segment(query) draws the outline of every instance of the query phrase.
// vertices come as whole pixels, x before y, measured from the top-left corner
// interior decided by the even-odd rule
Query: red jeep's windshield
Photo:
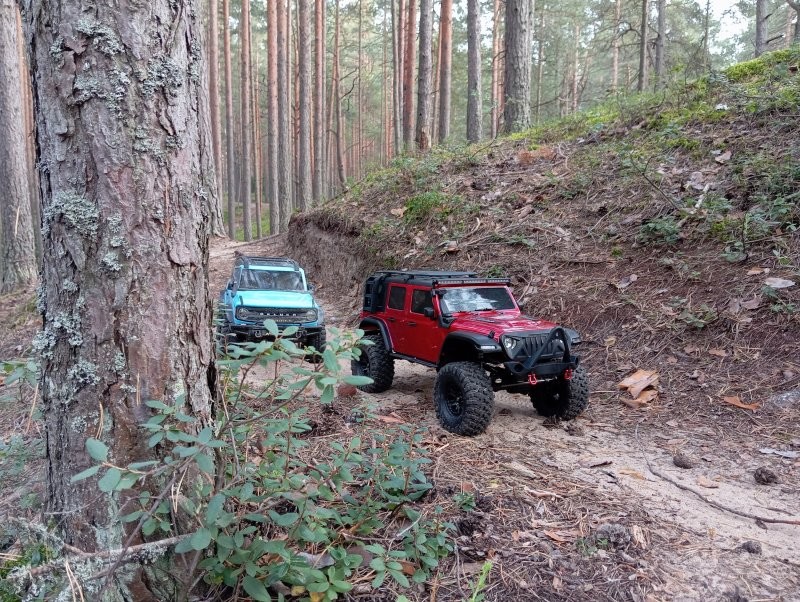
[[[516,309],[514,301],[506,288],[500,287],[486,287],[460,288],[446,288],[440,289],[440,306],[443,313],[448,314],[463,312],[499,310],[511,310]]]

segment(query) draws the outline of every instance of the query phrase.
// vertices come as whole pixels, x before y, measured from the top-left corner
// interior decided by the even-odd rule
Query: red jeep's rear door
[[[387,301],[385,311],[386,320],[390,334],[392,350],[397,353],[406,354],[407,345],[406,341],[407,335],[407,308],[409,297],[406,286],[397,284],[390,284],[387,296]]]
[[[428,288],[414,288],[410,290],[411,297],[407,322],[406,341],[409,350],[407,354],[432,363],[438,363],[440,351],[446,334],[446,330],[439,326],[438,320],[425,316],[424,311],[428,308],[433,309],[432,291]]]

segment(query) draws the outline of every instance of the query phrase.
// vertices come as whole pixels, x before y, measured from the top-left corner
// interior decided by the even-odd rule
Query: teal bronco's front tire
[[[307,336],[304,344],[305,348],[312,347],[316,350],[316,353],[312,353],[307,350],[306,360],[315,364],[322,362],[322,353],[324,352],[327,342],[326,331],[323,327],[321,330],[314,334]]]
[[[543,383],[534,387],[530,394],[532,405],[540,415],[547,417],[556,417],[562,420],[570,420],[576,417],[585,410],[589,403],[590,389],[588,375],[583,367],[579,366],[574,371],[571,380],[560,379],[556,381]]]
[[[492,419],[494,404],[494,394],[489,376],[481,364],[474,362],[453,362],[444,366],[439,370],[434,387],[434,399],[436,414],[443,428],[456,434],[467,436],[477,435],[485,431]]]
[[[372,384],[358,386],[357,388],[368,393],[380,393],[389,389],[392,385],[394,374],[394,361],[384,343],[383,337],[379,334],[365,336],[364,340],[372,343],[360,347],[360,357],[351,361],[351,370],[353,375],[366,376],[373,380]]]

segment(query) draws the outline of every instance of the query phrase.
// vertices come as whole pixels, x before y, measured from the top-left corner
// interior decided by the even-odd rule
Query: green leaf
[[[204,453],[198,453],[194,458],[197,465],[200,470],[210,475],[213,475],[215,471],[214,468],[214,463],[210,456]]]
[[[93,438],[86,439],[86,449],[91,458],[97,461],[102,462],[107,461],[108,455],[108,447],[103,442]]]
[[[165,434],[162,430],[161,432],[157,432],[150,437],[148,441],[148,447],[152,448],[162,441],[165,435]]]
[[[114,488],[115,491],[119,491],[130,488],[139,480],[139,475],[134,473],[125,473],[121,478]]]
[[[166,410],[170,407],[160,401],[156,400],[149,400],[145,402],[145,405],[151,408],[159,410]]]
[[[345,375],[342,379],[344,383],[349,384],[355,386],[359,386],[371,384],[373,381],[370,377],[358,375]]]
[[[334,373],[334,374],[339,372],[340,368],[337,357],[331,348],[326,348],[322,355],[324,363],[325,368],[330,372]]]
[[[206,525],[211,525],[215,523],[222,509],[226,497],[222,493],[217,493],[212,497],[207,506],[206,511]]]
[[[175,547],[175,552],[179,554],[189,552],[193,550],[191,538],[187,537],[187,538],[180,541]]]
[[[287,513],[282,515],[277,513],[273,510],[269,510],[269,515],[273,522],[279,526],[288,527],[295,523],[299,517],[299,513]]]
[[[98,486],[100,490],[107,493],[113,491],[122,478],[122,473],[119,469],[112,467],[105,474],[98,482]]]
[[[199,551],[208,547],[212,539],[212,535],[210,530],[206,528],[201,528],[191,536],[190,540],[192,549]]]
[[[251,576],[245,576],[242,582],[243,588],[248,595],[258,602],[271,602],[271,598],[266,588],[262,582],[256,578]]]
[[[157,464],[158,462],[154,460],[149,461],[135,462],[128,465],[129,470],[140,470]]]
[[[85,479],[95,475],[99,471],[100,467],[99,465],[95,465],[75,475],[71,478],[71,482],[77,482]]]
[[[205,444],[209,443],[213,437],[213,431],[211,427],[206,427],[200,431],[197,437],[198,442]]]
[[[386,566],[382,558],[374,558],[370,563],[370,567],[376,571],[380,572],[386,570]]]
[[[320,401],[324,404],[329,404],[333,402],[335,397],[335,392],[333,386],[325,386],[322,392]]]
[[[143,524],[142,527],[142,531],[143,535],[148,536],[152,535],[155,532],[159,522],[152,518],[148,518]]]
[[[409,581],[405,574],[401,571],[395,570],[389,570],[390,574],[397,583],[404,587],[410,587]]]
[[[271,336],[278,336],[279,330],[277,324],[274,320],[269,319],[264,321],[264,326]]]

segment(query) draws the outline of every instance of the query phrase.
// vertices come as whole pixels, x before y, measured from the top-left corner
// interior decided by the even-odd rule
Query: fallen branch
[[[708,504],[720,510],[765,523],[796,525],[800,525],[800,519],[788,519],[772,518],[756,515],[736,509],[712,500],[695,489],[683,484],[654,468],[639,443],[638,428],[638,423],[635,431],[636,439],[639,446],[639,450],[651,473],[658,477],[671,483],[681,490],[687,491],[692,493]]]

